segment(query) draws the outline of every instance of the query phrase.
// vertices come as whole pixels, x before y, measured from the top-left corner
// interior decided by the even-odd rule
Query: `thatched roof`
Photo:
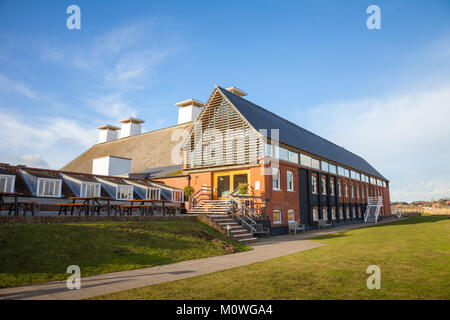
[[[93,146],[60,169],[73,172],[88,173],[92,173],[92,167],[93,159],[106,156],[126,157],[132,159],[131,169],[131,173],[141,173],[147,171],[151,168],[173,166],[178,164],[172,162],[171,157],[172,149],[178,146],[182,140],[178,134],[174,136],[175,141],[172,141],[172,135],[175,130],[185,130],[185,135],[187,135],[194,122],[189,122],[178,125],[116,140],[114,141],[97,144]]]

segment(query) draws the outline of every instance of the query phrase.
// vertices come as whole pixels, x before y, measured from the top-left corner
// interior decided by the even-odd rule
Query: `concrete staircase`
[[[231,207],[230,201],[224,200],[205,200],[187,212],[190,214],[205,214],[214,225],[226,235],[239,242],[246,243],[256,241],[257,239],[254,235],[240,224],[239,220],[233,218],[232,214],[230,213]]]

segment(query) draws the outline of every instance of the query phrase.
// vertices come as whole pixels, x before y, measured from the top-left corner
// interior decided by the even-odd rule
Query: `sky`
[[[237,87],[247,92],[249,100],[363,157],[389,180],[392,201],[436,200],[450,195],[450,4],[449,0],[407,1],[394,0],[384,1],[267,1],[261,0],[231,1],[86,1],[44,0],[38,1],[0,0],[0,162],[58,169],[97,142],[97,127],[107,123],[117,125],[120,119],[133,116],[146,120],[144,131],[175,125],[178,120],[176,102],[191,98],[206,102],[215,85]],[[81,16],[81,29],[67,29],[67,6],[79,5]],[[366,22],[370,15],[366,11],[370,4],[380,7],[381,29],[368,30]]]

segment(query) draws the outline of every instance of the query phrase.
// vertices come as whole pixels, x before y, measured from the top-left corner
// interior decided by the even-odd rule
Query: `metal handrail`
[[[200,189],[192,195],[189,199],[189,200],[191,207],[195,207],[196,206],[202,201],[207,199],[208,200],[212,199],[212,188],[209,186],[202,186],[202,188]],[[203,198],[208,197],[205,199]]]

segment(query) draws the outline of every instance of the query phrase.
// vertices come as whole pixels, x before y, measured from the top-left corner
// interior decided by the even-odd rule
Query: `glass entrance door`
[[[216,180],[217,190],[217,197],[220,198],[224,198],[230,195],[230,176],[228,175],[224,175],[226,176],[217,176]]]
[[[214,173],[213,179],[214,185],[214,190],[213,195],[215,199],[225,199],[238,187],[239,183],[248,183],[249,179],[249,170],[234,170],[236,171],[218,172]]]
[[[236,174],[238,175],[233,175],[233,191],[236,190],[236,189],[240,183],[247,184],[248,179],[248,175],[246,174]]]

